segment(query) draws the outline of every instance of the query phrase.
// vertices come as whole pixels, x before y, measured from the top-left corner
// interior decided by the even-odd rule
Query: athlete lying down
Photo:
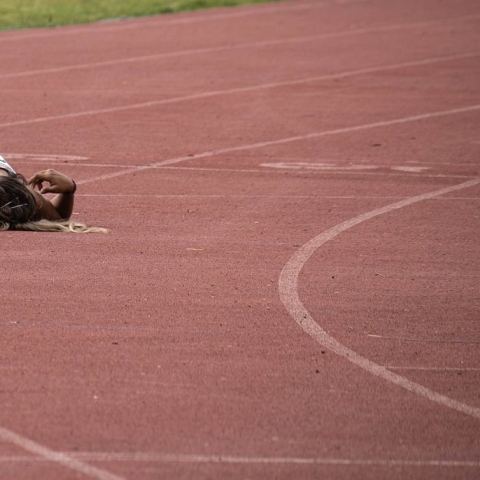
[[[98,232],[105,233],[106,229],[95,227],[89,227],[83,224],[69,221],[73,209],[76,184],[71,178],[53,169],[42,171],[37,173],[27,181],[21,174],[16,173],[14,169],[0,155],[0,230],[23,230],[47,232],[64,232],[85,233]],[[51,201],[43,195],[47,193],[57,194]]]

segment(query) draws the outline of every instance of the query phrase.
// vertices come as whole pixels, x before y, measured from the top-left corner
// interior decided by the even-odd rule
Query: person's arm
[[[28,182],[33,189],[39,203],[39,212],[41,217],[50,220],[68,220],[72,213],[74,202],[74,194],[76,190],[76,184],[71,178],[53,169],[37,172]],[[46,193],[58,193],[51,201],[42,195]],[[49,186],[43,186],[43,182],[47,182]],[[36,187],[40,193],[35,191]]]
[[[59,194],[54,197],[51,201],[51,203],[54,207],[62,219],[67,220],[70,218],[73,210],[74,200],[74,192],[66,194]]]

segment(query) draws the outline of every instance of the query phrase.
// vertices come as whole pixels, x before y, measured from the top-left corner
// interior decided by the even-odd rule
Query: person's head
[[[8,176],[0,176],[0,230],[21,230],[45,232],[58,232],[91,233],[95,232],[106,233],[106,229],[98,227],[89,227],[81,223],[66,221],[54,221],[43,218],[41,214],[42,196],[34,192],[28,187],[26,179],[21,174],[13,174]]]
[[[18,174],[10,176],[0,176],[0,229],[14,229],[16,225],[39,220],[38,215],[37,201],[32,191],[28,188],[26,180],[23,176]]]

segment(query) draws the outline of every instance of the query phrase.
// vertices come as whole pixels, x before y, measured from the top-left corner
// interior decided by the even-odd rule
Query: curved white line
[[[373,218],[410,205],[425,200],[480,184],[480,177],[467,182],[406,199],[365,213],[332,227],[314,238],[302,246],[290,259],[282,270],[279,280],[279,291],[281,299],[285,307],[295,320],[303,329],[307,333],[325,348],[337,354],[370,373],[439,404],[456,410],[480,420],[480,408],[470,406],[431,390],[421,385],[392,372],[385,367],[379,365],[358,354],[336,340],[320,327],[303,305],[298,294],[298,279],[303,266],[317,249],[341,233],[361,223]]]

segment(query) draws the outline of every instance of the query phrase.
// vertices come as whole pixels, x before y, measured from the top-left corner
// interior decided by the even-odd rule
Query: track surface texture
[[[71,175],[79,184],[74,219],[107,227],[110,233],[85,235],[2,232],[0,343],[0,480],[95,479],[103,480],[204,479],[480,479],[480,226],[480,8],[477,0],[322,0],[294,1],[53,29],[1,32],[0,37],[0,151],[25,177],[50,166]]]

